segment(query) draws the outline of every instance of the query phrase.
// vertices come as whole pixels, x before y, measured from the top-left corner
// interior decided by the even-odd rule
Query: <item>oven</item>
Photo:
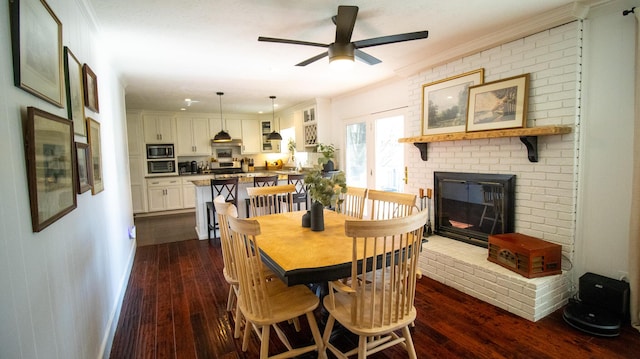
[[[148,174],[171,174],[176,172],[175,160],[151,160],[147,162],[147,168]]]
[[[174,158],[174,144],[146,144],[147,159],[157,159],[170,158]]]

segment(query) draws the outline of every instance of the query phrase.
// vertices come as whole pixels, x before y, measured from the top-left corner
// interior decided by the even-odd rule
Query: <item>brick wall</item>
[[[408,156],[409,182],[404,191],[418,194],[418,188],[433,188],[433,171],[444,171],[507,174],[516,174],[516,202],[515,231],[563,245],[563,253],[570,262],[574,251],[577,180],[577,163],[580,96],[582,22],[573,22],[421,72],[410,79],[410,99],[407,136],[418,136],[421,132],[422,85],[481,68],[485,70],[485,83],[526,73],[530,73],[529,103],[526,126],[567,125],[575,126],[571,134],[538,137],[539,163],[528,162],[526,149],[517,137],[507,138],[438,142],[428,144],[428,161],[422,161],[418,149],[412,146]],[[425,245],[420,264],[425,275],[532,321],[538,320],[565,304],[572,289],[568,274],[528,279],[486,260],[486,249],[438,237],[432,237],[430,242]],[[566,260],[562,268],[569,267]]]
[[[433,188],[433,171],[440,171],[516,174],[516,208],[515,225],[516,231],[563,245],[563,253],[570,257],[573,252],[577,171],[577,127],[568,135],[543,136],[538,138],[539,163],[528,162],[526,149],[517,137],[507,138],[455,141],[430,143],[428,147],[428,161],[422,161],[418,149],[410,145],[408,163],[409,171],[409,182],[404,191],[417,194],[419,188]],[[581,22],[573,22],[463,58],[418,74],[410,79],[410,107],[408,111],[408,136],[418,136],[421,132],[422,85],[442,79],[481,68],[485,69],[485,83],[530,72],[529,106],[527,117],[527,127],[550,125],[578,125],[579,86],[581,59],[580,52]]]

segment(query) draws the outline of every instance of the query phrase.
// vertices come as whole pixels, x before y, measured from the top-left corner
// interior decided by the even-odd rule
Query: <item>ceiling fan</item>
[[[370,65],[379,64],[381,60],[360,50],[363,48],[387,44],[414,40],[428,38],[428,31],[422,31],[393,35],[379,37],[352,42],[351,39],[359,7],[355,6],[339,6],[337,15],[332,17],[332,20],[336,26],[335,42],[328,44],[324,44],[312,42],[266,37],[260,36],[257,41],[282,43],[322,47],[329,50],[299,63],[295,66],[305,66],[325,57],[328,55],[330,62],[342,60],[347,60],[353,62],[354,57]]]

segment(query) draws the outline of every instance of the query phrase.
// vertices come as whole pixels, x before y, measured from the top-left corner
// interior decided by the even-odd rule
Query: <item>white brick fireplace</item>
[[[538,137],[538,163],[529,162],[526,149],[518,137],[438,142],[428,144],[428,161],[422,160],[418,149],[409,144],[407,163],[409,183],[404,192],[417,193],[419,188],[433,188],[433,172],[438,171],[507,174],[516,174],[515,231],[562,245],[564,268],[569,268],[574,251],[577,181],[577,155],[581,91],[579,87],[582,71],[582,23],[578,21],[557,27],[429,69],[409,78],[410,102],[407,121],[407,136],[420,136],[422,121],[422,85],[481,68],[485,71],[485,83],[526,73],[530,73],[529,102],[526,127],[553,125],[568,125],[574,127],[570,134]],[[564,305],[574,289],[569,272],[553,276],[529,279],[487,261],[487,249],[432,235],[424,248],[420,265],[425,275],[527,319],[536,321]]]

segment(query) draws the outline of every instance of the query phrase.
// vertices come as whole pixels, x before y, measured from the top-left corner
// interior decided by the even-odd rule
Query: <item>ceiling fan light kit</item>
[[[359,7],[355,6],[339,6],[337,14],[332,20],[336,26],[335,42],[328,44],[324,44],[312,42],[259,36],[257,41],[292,44],[327,48],[327,51],[303,61],[295,66],[305,66],[328,56],[330,64],[334,67],[333,63],[354,63],[354,57],[370,65],[374,65],[382,61],[360,50],[362,48],[414,40],[423,39],[428,37],[428,31],[420,31],[408,33],[385,36],[352,42],[351,39]]]

